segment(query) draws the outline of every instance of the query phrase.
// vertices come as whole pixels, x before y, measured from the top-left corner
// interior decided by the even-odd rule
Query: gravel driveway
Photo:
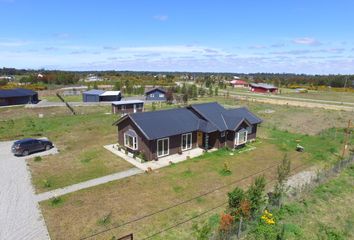
[[[45,223],[35,197],[34,190],[31,183],[30,174],[24,157],[15,157],[11,152],[12,141],[7,142],[0,142],[0,224],[0,239],[12,240],[12,239],[16,240],[20,239],[25,240],[46,240],[50,239]],[[40,156],[57,153],[57,148],[50,149],[51,150],[30,155],[26,158],[37,156]]]

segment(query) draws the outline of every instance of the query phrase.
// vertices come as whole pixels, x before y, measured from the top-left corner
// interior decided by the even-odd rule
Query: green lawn
[[[66,100],[64,101],[71,102],[82,102],[82,95],[77,95],[73,96],[64,96],[62,97]],[[50,96],[45,96],[41,98],[42,100],[45,99],[50,102],[61,102],[61,100],[55,95],[48,95]]]

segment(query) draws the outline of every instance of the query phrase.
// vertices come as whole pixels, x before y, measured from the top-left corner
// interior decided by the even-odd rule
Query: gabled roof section
[[[147,139],[152,140],[184,133],[195,131],[199,130],[200,119],[192,112],[185,108],[181,108],[177,109],[173,109],[149,112],[143,112],[125,115],[133,121],[144,134]],[[116,122],[116,126],[122,119]]]
[[[194,104],[189,107],[191,108],[199,114],[206,120],[212,124],[220,131],[224,131],[228,129],[228,127],[223,116],[222,115],[226,110],[226,109],[216,102],[210,102],[212,103]]]
[[[211,102],[213,103],[208,103],[191,105],[190,107],[200,115],[207,121],[213,125],[217,130],[221,131],[230,130],[234,130],[236,126],[238,126],[241,122],[246,121],[250,124],[257,124],[263,121],[257,117],[253,114],[246,108],[240,108],[228,110],[223,107],[217,102]]]
[[[259,118],[251,112],[246,108],[244,107],[240,107],[242,108],[231,109],[227,110],[228,113],[232,115],[239,116],[245,119],[251,124],[258,124],[262,122],[262,119]]]
[[[144,103],[144,101],[140,100],[128,100],[124,101],[124,100],[122,101],[116,101],[112,102],[112,105],[120,105],[133,104]]]
[[[101,94],[99,95],[101,96],[118,96],[122,93],[119,91],[105,91]]]
[[[155,91],[159,91],[163,93],[167,93],[165,92],[167,91],[159,87],[155,87],[155,88],[150,89],[146,91],[145,90],[145,94],[148,94]]]

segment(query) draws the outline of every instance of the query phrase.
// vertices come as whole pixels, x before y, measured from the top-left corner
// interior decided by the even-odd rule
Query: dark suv
[[[15,156],[16,155],[20,155],[25,156],[35,152],[47,150],[51,149],[53,146],[52,142],[51,142],[47,140],[37,139],[28,138],[26,139],[19,140],[15,142],[14,143],[11,149]]]

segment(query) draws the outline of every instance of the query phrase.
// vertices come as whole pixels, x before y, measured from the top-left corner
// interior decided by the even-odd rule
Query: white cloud
[[[29,44],[30,43],[26,41],[16,40],[7,40],[1,41],[0,39],[0,47],[19,47],[24,46]]]
[[[160,21],[164,21],[168,20],[168,16],[166,15],[157,15],[153,16],[154,19]]]
[[[303,37],[301,38],[297,38],[293,40],[293,43],[302,45],[317,46],[322,44],[317,40],[313,38],[309,37]]]

